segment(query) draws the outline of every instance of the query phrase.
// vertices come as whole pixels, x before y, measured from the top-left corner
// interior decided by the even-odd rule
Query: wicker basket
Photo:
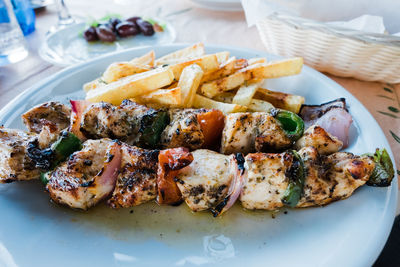
[[[306,64],[321,71],[344,77],[354,77],[362,80],[395,83],[400,83],[400,37],[393,36],[382,34],[373,34],[336,27],[306,19],[279,14],[276,13],[257,23],[257,27],[263,42],[269,52],[289,57],[300,56],[304,58]]]

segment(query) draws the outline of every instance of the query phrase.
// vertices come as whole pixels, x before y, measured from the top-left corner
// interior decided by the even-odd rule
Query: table
[[[252,49],[265,50],[255,27],[248,29],[243,12],[227,12],[213,11],[197,8],[190,1],[176,0],[165,0],[161,1],[153,0],[142,1],[138,0],[97,0],[95,5],[90,1],[68,0],[66,2],[72,14],[85,17],[91,16],[100,17],[109,12],[117,13],[127,16],[138,14],[146,16],[156,16],[168,19],[177,30],[177,37],[176,42],[187,42],[192,43],[201,41],[207,44],[216,44],[238,46]],[[44,61],[39,57],[37,51],[48,29],[57,22],[57,14],[54,6],[50,6],[37,14],[36,31],[27,38],[29,49],[29,55],[27,59],[15,64],[0,68],[0,108],[20,93],[34,84],[62,69]],[[381,126],[391,146],[398,169],[400,166],[400,118],[400,84],[396,85],[361,81],[349,78],[342,78],[328,75],[348,90],[365,105]]]

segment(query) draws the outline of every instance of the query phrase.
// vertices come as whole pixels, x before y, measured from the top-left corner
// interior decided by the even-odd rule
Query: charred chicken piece
[[[9,129],[0,127],[0,183],[5,183],[22,180],[30,180],[39,178],[40,172],[35,166],[35,163],[28,157],[27,152],[28,144],[36,138],[36,135],[23,132],[19,130]]]
[[[192,152],[193,157],[194,159],[192,163],[178,172],[175,177],[176,183],[180,190],[184,200],[191,210],[196,211],[200,211],[214,208],[227,195],[228,189],[233,179],[236,162],[233,159],[234,155],[227,156],[213,151],[200,149]]]
[[[308,128],[304,133],[304,134],[295,144],[295,148],[299,150],[304,147],[309,147],[311,146],[316,148],[319,154],[324,155],[331,154],[337,152],[342,148],[343,144],[339,139],[325,131],[323,128],[317,125],[313,125]]]
[[[368,156],[357,156],[351,153],[343,152],[338,152],[326,157],[320,157],[316,149],[311,147],[300,149],[299,153],[303,158],[306,168],[306,177],[303,197],[296,207],[322,206],[338,200],[345,199],[352,195],[355,190],[366,183],[370,177],[374,169],[375,165],[373,159]]]
[[[111,197],[108,201],[109,205],[114,208],[118,208],[123,207],[123,208],[135,206],[147,202],[156,198],[157,194],[157,171],[158,155],[159,151],[155,150],[148,150],[130,146],[122,143],[121,150],[121,168],[117,180],[116,186]]]
[[[36,106],[31,109],[23,114],[22,117],[24,123],[30,132],[39,134],[38,139],[39,145],[42,149],[47,147],[58,138],[60,132],[65,129],[69,126],[70,122],[71,109],[67,106],[58,102],[47,102]]]
[[[161,135],[161,147],[165,148],[186,147],[192,150],[196,149],[201,148],[204,142],[204,136],[199,122],[197,119],[197,113],[201,113],[203,110],[189,109],[173,109],[168,112],[170,116],[170,121],[169,125],[165,128]]]
[[[283,207],[284,203],[280,200],[284,197],[286,189],[289,185],[289,180],[286,175],[292,164],[293,160],[293,155],[285,152],[280,154],[272,153],[259,153],[249,154],[245,157],[245,161],[244,165],[245,169],[244,176],[244,184],[240,199],[243,207],[247,209],[257,209],[274,210]]]
[[[93,104],[87,107],[82,115],[80,131],[88,138],[105,138],[118,139],[131,145],[135,144],[147,147],[153,147],[157,145],[162,131],[168,123],[168,117],[165,111],[152,109],[142,105],[137,104],[129,100],[124,100],[120,106],[114,106],[108,103],[102,102]]]
[[[222,135],[221,152],[225,154],[238,153],[243,153],[245,154],[257,151],[270,151],[268,152],[285,149],[290,146],[293,142],[286,133],[279,122],[271,115],[267,113],[256,112],[254,113],[235,113],[227,115],[225,121],[225,126]]]
[[[55,202],[66,205],[70,207],[86,210],[110,195],[114,189],[121,161],[121,152],[119,144],[108,139],[102,139],[98,140],[88,140],[83,145],[83,149],[72,154],[68,160],[52,171],[45,174],[48,181],[46,188],[49,192],[51,197]]]

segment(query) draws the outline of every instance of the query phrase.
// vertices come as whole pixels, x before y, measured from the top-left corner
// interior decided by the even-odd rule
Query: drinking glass
[[[17,62],[23,59],[28,55],[28,51],[26,45],[23,34],[14,14],[13,7],[10,0],[0,0],[0,66],[7,65],[7,64]]]

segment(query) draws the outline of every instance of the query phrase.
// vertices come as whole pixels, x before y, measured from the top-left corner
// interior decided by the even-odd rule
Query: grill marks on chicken
[[[42,104],[41,104],[34,107],[22,115],[22,119],[30,132],[39,133],[41,132],[44,126],[48,126],[51,128],[56,128],[60,130],[64,129],[68,127],[70,122],[70,117],[71,111],[69,107],[65,105],[58,102],[47,102]]]
[[[184,200],[191,210],[196,211],[206,210],[214,207],[225,198],[230,184],[233,178],[235,168],[231,165],[236,164],[233,160],[233,155],[228,156],[204,149],[198,150],[192,152],[194,159],[190,165],[180,170],[175,178],[176,182]]]
[[[303,160],[306,170],[306,176],[304,190],[302,197],[297,205],[299,207],[322,206],[338,200],[347,198],[359,187],[365,184],[371,175],[375,165],[372,159],[366,156],[362,157],[356,156],[351,153],[340,152],[327,156],[320,156],[316,148],[312,147],[307,147],[300,150],[299,153]],[[281,199],[288,185],[288,178],[285,173],[288,169],[292,162],[291,155],[287,153],[275,154],[268,154],[256,153],[245,156],[245,184],[240,199],[244,207],[250,209],[257,209],[274,210],[283,206]]]
[[[24,123],[30,132],[38,134],[38,139],[39,147],[43,149],[47,147],[56,140],[60,132],[68,127],[70,123],[71,109],[67,106],[58,102],[47,102],[42,104],[41,104],[34,107],[22,115],[22,118]]]
[[[325,131],[323,128],[317,125],[313,125],[308,128],[304,133],[304,134],[295,144],[295,148],[299,150],[304,147],[315,147],[320,155],[328,155],[338,151],[342,148],[343,144],[339,139]]]
[[[305,160],[307,171],[306,181],[304,193],[302,198],[299,202],[298,207],[320,206],[328,204],[334,201],[348,198],[357,188],[365,184],[371,175],[375,165],[372,159],[366,156],[356,156],[351,153],[341,152],[335,153],[326,157],[318,158],[318,153],[315,148],[309,147],[301,149],[299,152]]]
[[[129,207],[135,206],[149,201],[155,199],[157,195],[157,176],[158,150],[147,150],[122,144],[121,151],[122,155],[120,171],[117,180],[116,186],[108,203],[112,208]]]
[[[19,130],[8,129],[0,127],[0,183],[6,183],[21,180],[30,180],[39,178],[40,172],[35,167],[35,163],[27,156],[27,145],[37,137],[33,134],[29,134]]]
[[[235,113],[226,115],[225,126],[223,130],[221,145],[221,153],[227,154],[236,153],[243,153],[245,154],[258,151],[271,151],[284,149],[291,145],[292,143],[283,130],[280,125],[274,117],[266,113],[258,112],[253,113]]]
[[[253,153],[255,154],[250,154],[245,157],[245,168],[244,177],[245,183],[240,198],[240,200],[244,208],[249,209],[257,209],[274,210],[284,206],[281,199],[289,183],[286,172],[290,167],[293,161],[293,156],[288,153],[275,154],[271,153]]]
[[[204,143],[204,136],[202,131],[201,126],[197,119],[197,114],[203,112],[208,112],[204,109],[185,109],[181,110],[177,109],[173,109],[169,111],[170,123],[164,130],[161,135],[161,147],[166,148],[186,147],[192,150],[196,149],[201,148]]]
[[[125,99],[120,106],[116,106],[103,102],[91,104],[82,115],[81,127],[80,130],[84,133],[86,137],[95,139],[100,138],[105,138],[118,139],[132,145],[136,142],[139,133],[141,120],[143,117],[155,112],[155,110],[135,103]]]
[[[120,164],[120,145],[109,139],[100,139],[98,140],[89,140],[84,143],[81,151],[73,153],[67,161],[63,163],[54,170],[46,174],[48,181],[46,188],[49,192],[52,199],[58,203],[67,205],[73,208],[77,208],[86,210],[111,194],[115,186],[116,178],[116,173]]]

